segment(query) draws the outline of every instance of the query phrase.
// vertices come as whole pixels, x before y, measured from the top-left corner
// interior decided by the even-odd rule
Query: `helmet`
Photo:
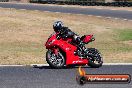
[[[59,21],[57,21],[53,23],[53,28],[55,32],[59,32],[62,28],[63,26],[63,22]]]

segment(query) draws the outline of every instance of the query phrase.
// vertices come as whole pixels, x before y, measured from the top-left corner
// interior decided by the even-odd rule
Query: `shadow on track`
[[[44,69],[56,69],[49,66],[40,66],[34,65],[33,68]],[[74,69],[80,67],[78,66],[70,66],[61,68],[59,69]],[[82,68],[92,68],[87,66],[86,66],[82,66]]]

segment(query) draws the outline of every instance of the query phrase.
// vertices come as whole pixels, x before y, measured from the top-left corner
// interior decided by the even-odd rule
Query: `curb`
[[[132,63],[103,63],[103,65],[132,65]]]
[[[36,67],[46,66],[50,66],[47,64],[32,64],[28,65],[0,65],[0,67],[9,67],[7,66],[14,67],[19,67],[28,66],[33,67],[38,66]],[[132,65],[132,63],[105,63],[102,65]]]
[[[14,67],[18,67],[27,66],[29,65],[0,65],[0,67],[9,67],[7,66]]]

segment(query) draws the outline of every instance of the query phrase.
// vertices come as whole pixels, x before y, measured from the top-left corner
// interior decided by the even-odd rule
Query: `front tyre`
[[[57,68],[63,68],[65,64],[66,61],[62,53],[60,52],[58,52],[58,55],[55,55],[55,52],[54,54],[52,50],[48,50],[46,53],[46,60],[50,67],[55,68],[59,69]]]
[[[89,56],[88,55],[89,59],[89,64],[88,65],[93,68],[98,68],[102,66],[103,62],[103,58],[102,58],[100,53],[97,49],[93,48],[88,48],[88,52]]]

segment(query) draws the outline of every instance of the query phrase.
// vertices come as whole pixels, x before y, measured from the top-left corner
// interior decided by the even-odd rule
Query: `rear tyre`
[[[58,52],[58,57],[56,54],[55,56],[55,52],[54,54],[52,50],[48,50],[46,53],[46,60],[50,67],[58,69],[61,68],[65,67],[64,66],[66,61],[62,53],[60,52]]]
[[[103,62],[103,58],[102,58],[100,53],[97,49],[93,48],[88,48],[88,53],[92,55],[89,56],[89,61],[88,65],[93,68],[98,68],[102,66]]]

